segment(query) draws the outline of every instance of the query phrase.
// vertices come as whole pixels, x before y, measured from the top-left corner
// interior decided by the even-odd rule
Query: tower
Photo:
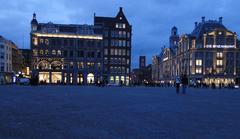
[[[171,30],[171,35],[169,39],[170,50],[171,49],[175,51],[177,49],[179,40],[178,30],[177,27],[174,26]]]
[[[34,12],[33,14],[33,18],[31,22],[31,31],[37,31],[38,23],[36,18],[36,14]]]
[[[146,67],[146,57],[144,56],[140,56],[139,59],[139,68],[141,69]]]

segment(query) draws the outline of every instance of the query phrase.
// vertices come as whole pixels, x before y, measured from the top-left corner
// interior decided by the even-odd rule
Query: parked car
[[[30,79],[26,78],[20,78],[19,81],[20,85],[29,85],[30,83]]]

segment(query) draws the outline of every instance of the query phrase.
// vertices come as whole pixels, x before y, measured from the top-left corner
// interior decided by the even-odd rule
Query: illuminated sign
[[[168,57],[167,57],[162,60],[164,61],[168,60]]]
[[[233,45],[206,45],[205,49],[206,48],[235,48],[235,46]]]
[[[47,33],[49,34],[38,33],[34,33],[34,35],[36,35],[38,37],[48,37],[63,38],[73,38],[88,39],[92,39],[101,40],[104,38],[100,35],[83,35],[69,34],[51,34]]]

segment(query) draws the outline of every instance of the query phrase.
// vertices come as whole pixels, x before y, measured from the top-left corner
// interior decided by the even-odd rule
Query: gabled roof
[[[123,11],[123,8],[121,7],[120,6],[119,11],[115,17],[106,17],[98,16],[94,16],[94,21],[95,23],[104,22],[102,23],[107,22],[113,22],[111,23],[118,22],[124,22],[128,24],[129,25],[130,25]],[[121,20],[120,18],[121,16]]]

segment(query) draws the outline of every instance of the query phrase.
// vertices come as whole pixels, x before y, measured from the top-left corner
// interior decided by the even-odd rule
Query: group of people
[[[186,90],[188,83],[188,79],[186,75],[184,75],[180,77],[177,77],[175,82],[176,84],[176,93],[179,94],[180,92],[180,85],[183,85],[181,86],[182,88],[182,94],[186,94]]]

